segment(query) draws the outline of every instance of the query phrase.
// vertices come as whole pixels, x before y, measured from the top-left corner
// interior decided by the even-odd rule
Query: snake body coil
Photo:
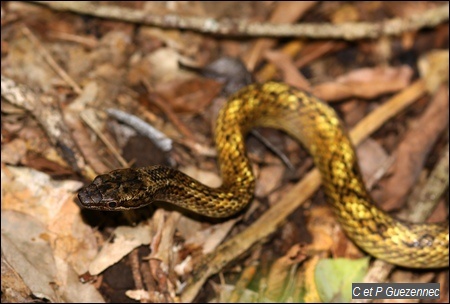
[[[396,220],[375,206],[363,183],[354,149],[339,119],[333,109],[313,96],[284,84],[275,82],[269,82],[264,84],[253,84],[235,94],[221,111],[217,120],[215,140],[223,183],[220,188],[210,188],[174,169],[158,166],[135,169],[121,169],[96,177],[92,184],[79,191],[79,198],[83,206],[90,209],[105,210],[118,210],[139,208],[156,201],[163,201],[172,203],[200,214],[212,217],[228,217],[239,211],[251,201],[254,192],[255,180],[245,149],[245,137],[249,130],[257,125],[281,129],[299,141],[308,149],[321,173],[323,187],[329,202],[348,236],[359,246],[371,255],[397,265],[418,268],[431,268],[448,266],[449,243],[448,224],[413,224]]]

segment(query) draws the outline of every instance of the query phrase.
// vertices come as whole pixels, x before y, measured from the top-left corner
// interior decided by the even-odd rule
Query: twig
[[[131,266],[132,276],[133,276],[135,289],[140,290],[144,289],[144,286],[142,277],[140,273],[140,269],[139,264],[140,266],[140,261],[138,252],[138,248],[136,248],[129,254],[130,268]]]
[[[114,156],[119,162],[121,166],[125,167],[129,167],[129,163],[125,160],[117,149],[110,141],[102,132],[101,129],[96,121],[95,116],[95,114],[91,108],[80,113],[81,118],[93,131],[106,146],[111,152]]]
[[[278,157],[282,160],[282,161],[288,168],[290,170],[294,173],[295,169],[293,165],[290,161],[288,157],[279,149],[275,146],[266,138],[259,132],[255,130],[252,130],[251,133],[254,136],[264,145]]]
[[[261,70],[257,72],[255,77],[259,82],[263,82],[274,78],[274,77],[278,71],[278,69],[273,63],[269,62],[261,69]],[[304,42],[298,40],[294,40],[287,43],[287,44],[282,47],[280,51],[288,56],[293,59],[294,58],[298,55],[298,53],[302,50],[304,46]]]
[[[425,184],[418,195],[407,201],[405,212],[405,214],[409,214],[409,218],[413,221],[421,222],[430,215],[436,205],[437,200],[439,200],[448,187],[449,183],[449,145],[447,144],[445,151],[436,165]]]
[[[116,109],[106,109],[107,114],[115,118],[120,121],[125,123],[132,127],[141,134],[148,137],[153,142],[163,151],[166,152],[170,151],[172,148],[172,140],[169,138],[167,136],[144,121],[137,117]]]
[[[67,33],[59,32],[49,32],[47,37],[54,39],[58,39],[64,41],[72,42],[83,45],[85,47],[91,49],[93,49],[97,47],[99,43],[98,40],[92,37],[87,37],[79,35]]]
[[[48,6],[55,10],[68,11],[99,17],[166,28],[173,28],[198,31],[204,33],[227,36],[278,37],[301,37],[319,39],[331,38],[336,39],[354,40],[366,38],[374,39],[386,35],[399,35],[405,32],[416,30],[427,27],[432,27],[449,20],[449,7],[448,3],[415,15],[404,18],[395,18],[375,23],[361,22],[338,24],[324,23],[318,24],[306,23],[294,24],[250,23],[244,20],[233,20],[229,19],[219,21],[213,18],[191,17],[173,14],[157,15],[146,11],[101,4],[97,2],[81,2],[69,1],[65,2],[49,1],[30,1],[32,2]]]
[[[143,82],[146,88],[150,98],[156,106],[158,106],[177,129],[185,136],[190,140],[195,141],[195,137],[189,129],[174,113],[165,100],[155,92],[148,80],[147,82],[144,78]]]
[[[313,7],[317,5],[317,1],[279,1],[274,7],[269,16],[265,21],[274,24],[295,24],[299,20]],[[243,54],[242,59],[244,60],[245,64],[250,71],[254,71],[256,66],[267,50],[273,49],[278,43],[278,39],[262,37],[252,42],[252,46]]]
[[[182,295],[182,302],[191,302],[195,297],[207,278],[219,272],[223,267],[246,251],[252,246],[258,242],[260,242],[271,234],[285,221],[287,217],[317,190],[320,185],[320,175],[317,169],[314,169],[305,176],[302,181],[298,183],[276,204],[272,207],[248,228],[219,246],[216,251],[206,256],[193,272],[190,283]],[[392,98],[387,102],[372,112],[357,125],[350,133],[351,140],[356,145],[381,126],[389,119],[411,104],[426,92],[423,80],[419,80]]]
[[[56,73],[69,85],[70,85],[77,94],[81,94],[82,90],[74,80],[61,68],[53,58],[49,52],[45,49],[33,33],[25,26],[22,29],[23,34],[33,43],[38,51],[45,60]]]

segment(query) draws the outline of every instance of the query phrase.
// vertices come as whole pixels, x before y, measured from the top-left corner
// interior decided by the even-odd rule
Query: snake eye
[[[109,202],[108,205],[109,208],[113,208],[117,207],[117,203],[115,202]]]

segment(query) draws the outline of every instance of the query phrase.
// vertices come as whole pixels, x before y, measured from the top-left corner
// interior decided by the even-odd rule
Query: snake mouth
[[[108,211],[112,211],[127,210],[141,208],[141,205],[131,203],[129,206],[122,206],[123,202],[113,198],[105,196],[100,190],[97,185],[93,183],[79,190],[78,194],[78,198],[83,208],[91,210]]]
[[[118,204],[114,201],[106,201],[96,185],[91,184],[86,187],[82,188],[78,193],[78,198],[82,206],[87,209],[100,210],[108,210],[108,208],[114,208]]]

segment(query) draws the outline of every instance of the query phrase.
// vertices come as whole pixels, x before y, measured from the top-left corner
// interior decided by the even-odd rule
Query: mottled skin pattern
[[[212,189],[176,170],[160,166],[132,169],[115,170],[107,174],[96,177],[92,184],[79,191],[79,198],[83,206],[90,209],[105,210],[121,210],[142,207],[155,201],[169,202],[209,217],[228,217],[239,211],[251,201],[254,192],[255,180],[245,149],[245,137],[249,130],[256,126],[273,127],[284,131],[299,141],[308,149],[321,173],[323,187],[329,201],[348,236],[359,246],[371,255],[397,265],[418,268],[448,267],[449,245],[448,224],[413,224],[402,222],[391,217],[374,205],[364,185],[359,169],[354,149],[339,119],[333,109],[313,96],[284,84],[273,82],[263,84],[256,84],[248,86],[232,96],[227,104],[221,111],[217,120],[215,140],[223,183],[221,187]]]

